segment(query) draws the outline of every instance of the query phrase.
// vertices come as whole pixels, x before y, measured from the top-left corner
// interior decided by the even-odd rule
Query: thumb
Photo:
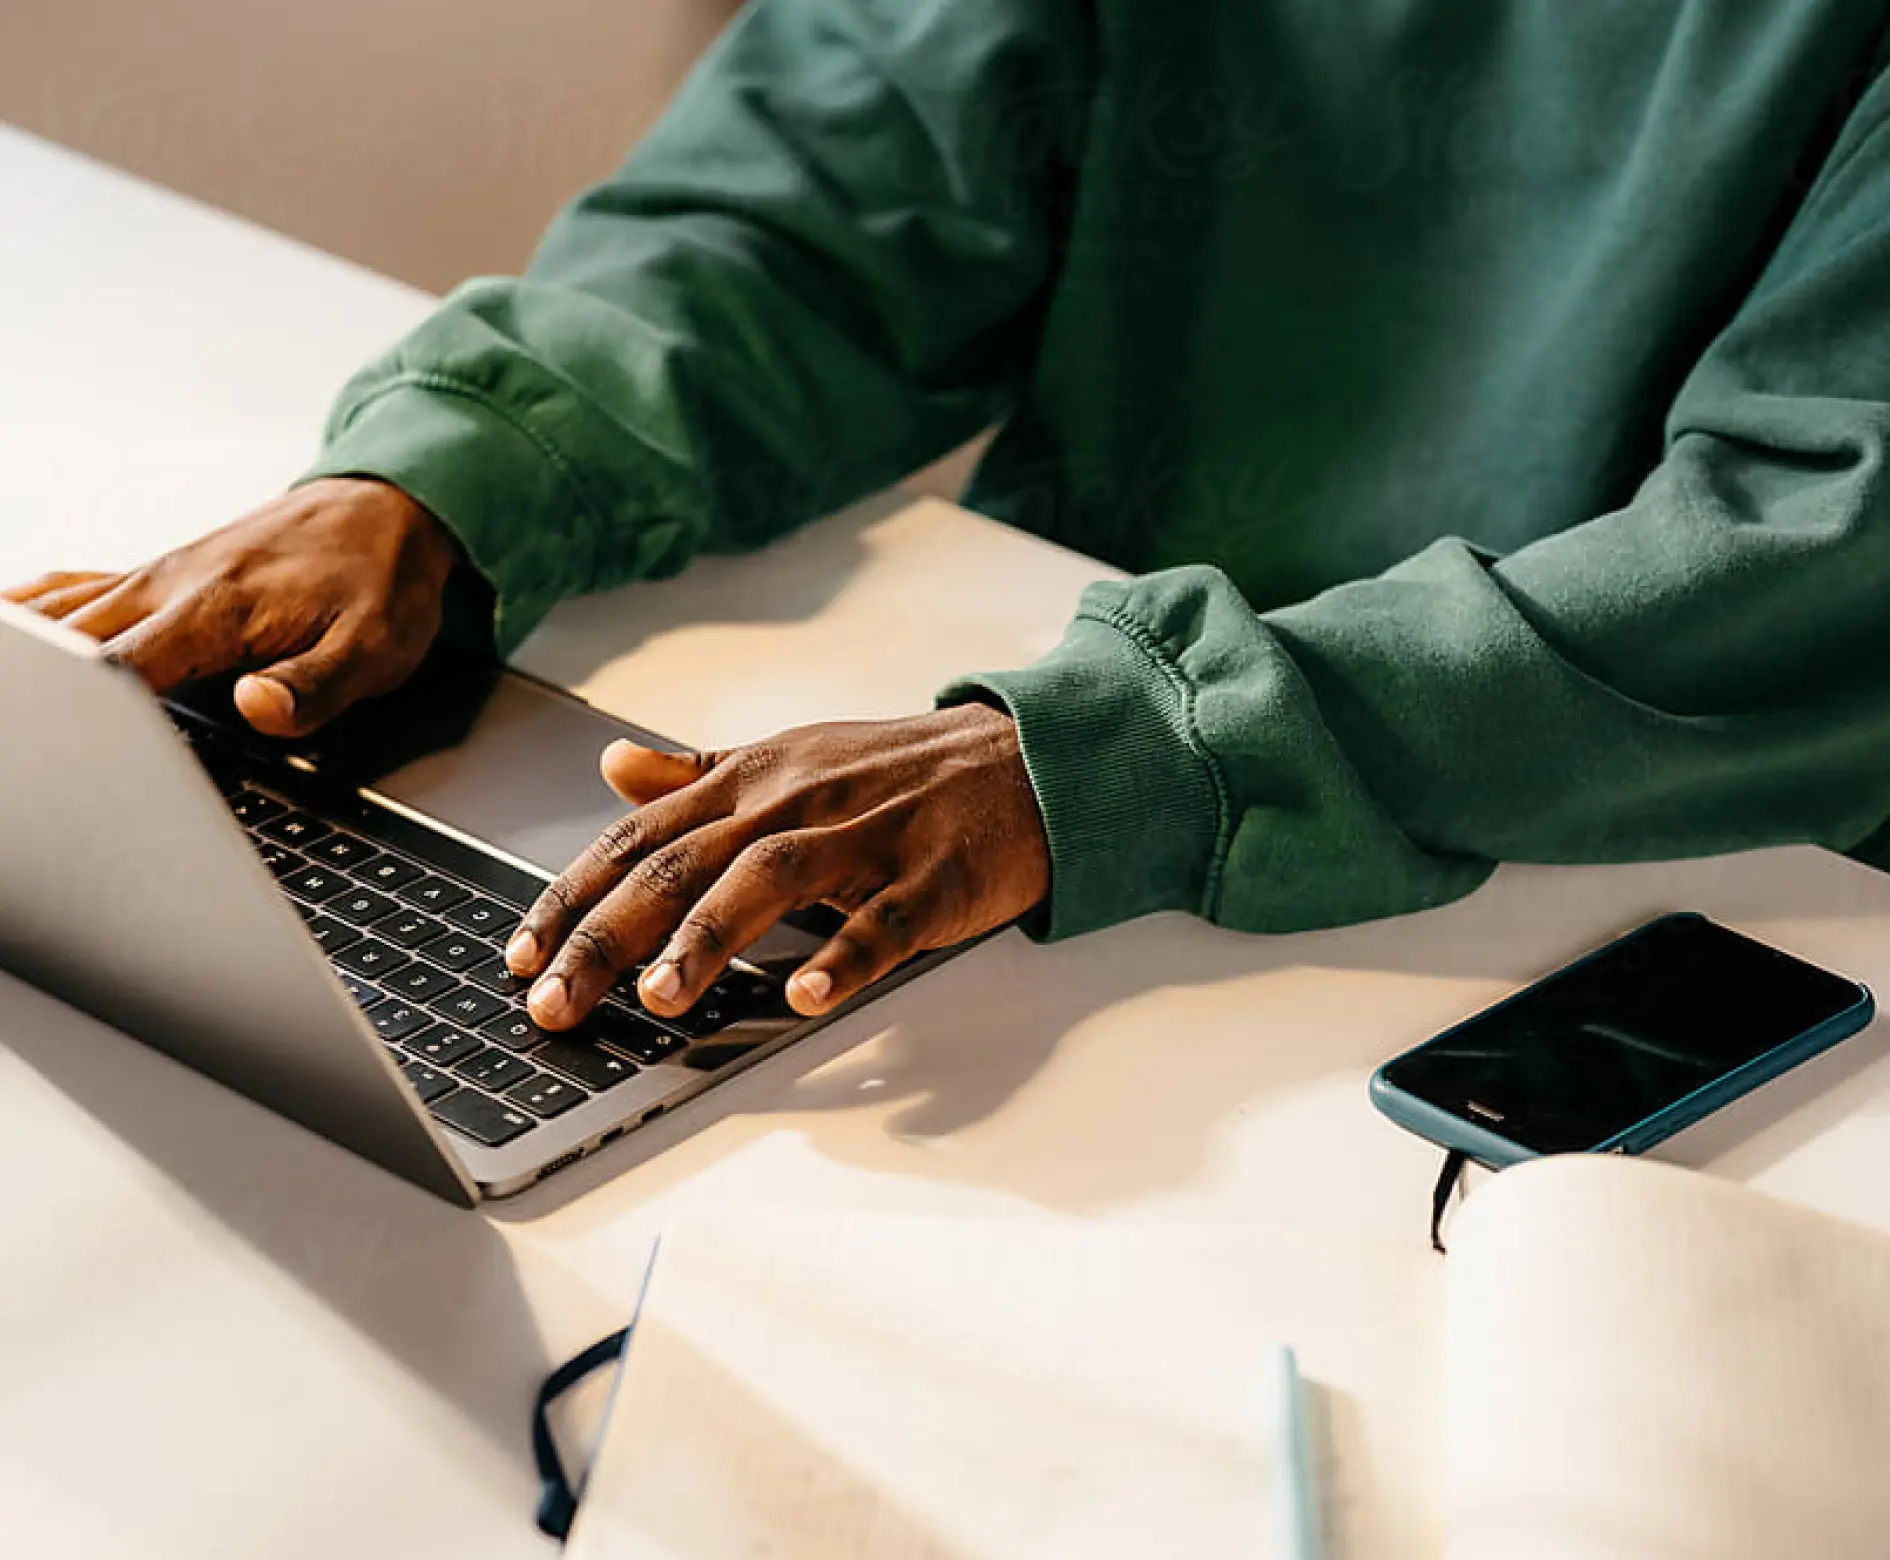
[[[600,768],[605,780],[620,797],[635,805],[642,805],[682,788],[707,775],[720,760],[720,755],[712,752],[667,753],[644,747],[628,740],[620,739],[606,746],[600,761]]]
[[[357,627],[336,624],[308,651],[240,678],[235,689],[235,702],[240,715],[259,732],[274,737],[299,737],[311,733],[360,700],[387,691],[399,684],[416,667],[420,656],[368,650]]]

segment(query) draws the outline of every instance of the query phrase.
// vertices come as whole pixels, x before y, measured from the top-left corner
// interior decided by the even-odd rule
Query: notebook
[[[1268,1375],[1279,1342],[1292,1343],[1308,1379],[1328,1554],[1457,1560],[1842,1560],[1890,1555],[1890,1481],[1878,1468],[1890,1437],[1890,1240],[1688,1172],[1642,1161],[1569,1158],[1509,1170],[1480,1188],[1457,1222],[1447,1263],[1410,1248],[1260,1229],[1115,1228],[762,1212],[687,1219],[663,1240],[570,1543],[573,1560],[680,1560],[684,1557],[987,1560],[1233,1555],[1284,1560],[1276,1467],[1287,1449]]]

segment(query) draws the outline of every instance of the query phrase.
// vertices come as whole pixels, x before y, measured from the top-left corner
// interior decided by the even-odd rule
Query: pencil
[[[1323,1560],[1318,1482],[1306,1410],[1305,1395],[1294,1352],[1289,1346],[1278,1349],[1279,1398],[1282,1453],[1277,1463],[1278,1508],[1285,1535],[1282,1553],[1289,1560]]]

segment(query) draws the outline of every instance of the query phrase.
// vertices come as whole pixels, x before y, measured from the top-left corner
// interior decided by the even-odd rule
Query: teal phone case
[[[1865,1028],[1875,1015],[1874,997],[1867,986],[1851,980],[1859,995],[1857,1003],[1583,1151],[1595,1153],[1641,1153]],[[1487,1168],[1498,1169],[1539,1156],[1538,1152],[1405,1091],[1385,1078],[1385,1070],[1412,1053],[1408,1051],[1380,1066],[1371,1077],[1369,1091],[1374,1106],[1392,1122],[1444,1148],[1455,1150]],[[1696,912],[1677,912],[1636,928],[1545,977],[1544,981],[1577,970],[1619,944],[1661,922],[1682,917],[1705,919]],[[1538,981],[1429,1039],[1413,1051],[1448,1040],[1464,1028],[1521,1000],[1543,982]]]

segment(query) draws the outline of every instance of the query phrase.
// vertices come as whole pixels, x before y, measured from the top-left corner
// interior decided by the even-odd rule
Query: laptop
[[[354,710],[308,743],[276,743],[254,734],[235,716],[226,679],[162,701],[80,634],[0,601],[0,966],[420,1186],[463,1206],[525,1190],[832,1020],[800,1018],[785,1005],[782,982],[839,920],[819,910],[793,916],[751,949],[680,1019],[656,1018],[638,1003],[631,970],[579,1030],[552,1035],[533,1026],[501,949],[546,882],[624,806],[596,775],[597,754],[617,735],[673,750],[676,745],[608,716],[566,693],[443,645],[402,691]],[[874,986],[875,994],[936,961],[932,955]]]

